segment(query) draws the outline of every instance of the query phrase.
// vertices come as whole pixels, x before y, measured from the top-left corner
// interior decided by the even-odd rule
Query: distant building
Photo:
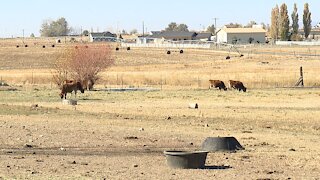
[[[308,38],[311,39],[319,40],[320,38],[320,28],[312,28],[310,32]],[[300,28],[299,33],[304,39],[305,35],[304,30],[302,29],[301,30]]]
[[[150,36],[148,37],[156,39],[162,39],[175,41],[192,40],[210,40],[210,39],[212,35],[211,33],[199,33],[193,32],[175,31],[152,31]]]
[[[118,37],[117,36],[117,35],[110,32],[93,32],[89,34],[90,42],[115,42]]]
[[[195,40],[210,41],[212,37],[212,33],[197,33],[196,38],[195,36]]]
[[[238,44],[260,43],[265,43],[266,41],[266,32],[264,29],[260,28],[229,28],[225,27],[217,31],[217,42],[219,43]]]
[[[163,39],[161,38],[168,40],[176,41],[187,40],[194,40],[197,34],[195,32],[191,32],[175,31],[164,31],[158,32],[160,31],[154,31],[150,37],[152,38]]]

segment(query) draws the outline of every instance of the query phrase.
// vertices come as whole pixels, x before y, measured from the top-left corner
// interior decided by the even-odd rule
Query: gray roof
[[[196,37],[194,38],[199,39],[206,39],[207,37],[207,39],[211,38],[212,34],[213,33],[198,33]]]
[[[161,31],[163,32],[153,34],[151,37],[154,38],[163,38],[167,39],[182,38],[191,38],[196,36],[196,33],[195,32],[191,32],[175,31]]]
[[[115,37],[116,39],[117,35],[110,32],[94,32],[90,33],[92,37],[96,38],[94,37],[101,37],[99,38],[104,37]]]

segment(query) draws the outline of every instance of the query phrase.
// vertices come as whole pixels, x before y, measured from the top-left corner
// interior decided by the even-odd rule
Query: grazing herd
[[[247,88],[245,87],[241,81],[239,81],[229,80],[229,88],[231,89],[235,89],[241,91],[246,92]],[[214,88],[218,88],[220,90],[222,89],[226,91],[227,89],[227,88],[224,83],[223,81],[219,80],[209,80],[209,84],[210,83],[209,89]]]
[[[79,89],[81,93],[84,93],[85,90],[91,90],[93,89],[94,81],[93,79],[88,79],[83,81],[68,80],[64,80],[61,87],[61,91],[60,95],[61,99],[66,99],[67,93],[71,93],[74,92],[76,98],[77,92]],[[209,80],[210,85],[209,88],[209,89],[214,88],[219,88],[217,89],[222,90],[226,91],[228,89],[223,81],[219,80]],[[239,81],[229,80],[229,89],[235,89],[241,91],[246,92],[247,88],[245,87],[241,81]]]

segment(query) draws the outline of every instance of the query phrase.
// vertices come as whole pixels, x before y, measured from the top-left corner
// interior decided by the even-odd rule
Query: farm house
[[[89,34],[90,42],[99,42],[103,41],[101,42],[106,41],[115,41],[115,40],[117,37],[117,35],[110,32],[93,32]]]
[[[224,27],[217,32],[217,41],[218,43],[222,43],[235,44],[235,43],[239,44],[258,43],[265,43],[266,39],[265,40],[266,32],[264,29],[260,28],[230,28]]]
[[[190,32],[174,31],[163,31],[161,32],[152,32],[151,38],[163,39],[176,41],[185,40],[194,40],[197,35],[195,32]]]

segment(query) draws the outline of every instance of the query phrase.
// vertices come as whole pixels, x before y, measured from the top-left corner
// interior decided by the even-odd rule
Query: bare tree
[[[137,29],[134,29],[130,31],[130,35],[133,35],[138,33]]]
[[[216,29],[214,25],[211,25],[207,27],[207,32],[212,32],[210,33],[215,34],[215,31]]]
[[[247,28],[252,28],[254,26],[252,25],[257,25],[257,23],[256,22],[252,20],[253,21],[251,21],[244,27]]]
[[[243,27],[242,24],[236,23],[231,23],[224,25],[228,28],[242,28]]]
[[[278,38],[279,34],[279,9],[277,4],[276,7],[272,9],[271,18],[271,24],[270,33],[272,38],[276,40]]]
[[[111,54],[111,50],[110,46],[106,45],[77,45],[75,46],[67,47],[62,51],[60,56],[57,60],[55,64],[55,72],[53,72],[53,79],[59,87],[65,79],[74,79],[78,81],[85,82],[89,80],[94,82],[99,79],[99,73],[109,67],[114,63],[114,59],[112,59]]]

